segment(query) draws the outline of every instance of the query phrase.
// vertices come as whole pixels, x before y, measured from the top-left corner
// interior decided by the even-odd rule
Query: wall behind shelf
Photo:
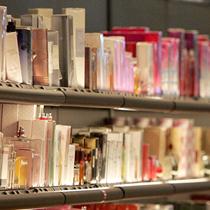
[[[182,27],[188,29],[196,29],[203,33],[210,34],[210,28],[207,23],[210,18],[210,3],[200,3],[180,2],[173,0],[115,0],[111,1],[111,19],[112,26],[120,26],[127,25],[125,26],[134,25],[139,25],[148,26],[155,30],[161,30],[165,31],[169,27]]]
[[[53,7],[55,12],[59,13],[62,7],[82,7],[86,8],[87,14],[87,32],[106,30],[108,26],[118,26],[141,25],[149,26],[154,30],[161,30],[165,31],[168,27],[183,27],[189,29],[198,29],[202,33],[210,34],[210,28],[207,23],[210,18],[210,3],[192,3],[173,0],[0,0],[0,5],[7,5],[9,13],[18,16],[27,12],[27,8],[36,7]],[[110,2],[110,10],[107,11],[107,2]]]
[[[104,119],[110,117],[123,117],[121,116],[135,118],[140,117],[161,118],[165,117],[166,118],[171,117],[176,119],[177,118],[187,118],[194,119],[195,121],[195,125],[198,126],[210,127],[210,112],[209,114],[205,113],[179,113],[181,114],[173,113],[159,113],[157,112],[129,111],[112,110],[106,109],[82,108],[68,107],[49,107],[45,106],[45,112],[50,113],[48,112],[52,113],[53,117],[57,122],[59,124],[70,125],[74,128],[84,127],[91,126],[98,126],[103,125]]]

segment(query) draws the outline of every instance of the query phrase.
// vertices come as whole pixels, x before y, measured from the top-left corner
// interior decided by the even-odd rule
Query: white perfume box
[[[6,68],[6,80],[14,82],[21,83],[23,82],[22,77],[21,69],[19,52],[18,48],[17,37],[17,33],[15,32],[10,32],[12,33],[7,33],[6,36],[5,54]]]
[[[84,88],[85,84],[85,71],[84,66],[85,42],[84,44],[85,36],[85,9],[83,8],[63,8],[63,13],[72,17],[73,19],[73,69],[73,73],[71,82],[70,86]]]

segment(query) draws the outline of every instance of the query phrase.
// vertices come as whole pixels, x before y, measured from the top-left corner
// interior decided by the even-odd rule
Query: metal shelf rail
[[[39,104],[57,106],[84,107],[113,109],[145,111],[164,112],[168,113],[191,112],[205,113],[210,112],[210,101],[202,99],[197,100],[191,99],[182,99],[170,98],[152,97],[140,96],[133,94],[123,93],[119,93],[107,91],[96,91],[85,89],[62,88],[41,86],[33,86],[21,84],[5,83],[1,82],[0,85],[0,103],[12,103],[35,104]]]
[[[69,186],[52,187],[40,188],[20,189],[16,189],[0,190],[0,208],[5,210],[9,209],[34,208],[59,205],[66,204],[81,204],[96,203],[107,202],[120,201],[138,198],[149,198],[155,196],[168,196],[181,193],[190,193],[210,190],[210,180],[205,178],[201,179],[197,179],[176,181],[163,182],[157,181],[159,182],[133,183],[128,184],[108,185],[99,185]]]

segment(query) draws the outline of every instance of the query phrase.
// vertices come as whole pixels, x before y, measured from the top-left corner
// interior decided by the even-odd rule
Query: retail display
[[[69,210],[73,209],[92,210],[108,209],[143,210],[209,209],[209,205],[203,197],[199,200],[191,198],[184,202],[168,201],[144,204],[140,202],[126,203],[129,199],[143,197],[164,196],[193,191],[209,190],[210,162],[210,128],[195,126],[193,119],[160,117],[115,117],[115,110],[126,111],[150,110],[155,111],[188,111],[209,111],[210,107],[206,99],[197,101],[188,98],[209,98],[210,86],[208,82],[210,64],[209,60],[210,52],[209,37],[194,30],[171,28],[167,29],[167,37],[163,37],[163,31],[153,31],[146,27],[113,27],[111,31],[92,33],[85,33],[85,8],[63,8],[60,14],[54,14],[53,8],[31,8],[17,20],[7,13],[7,8],[0,5],[0,65],[1,69],[0,98],[4,104],[0,104],[0,207],[8,209],[17,205],[17,208],[28,207],[38,210]],[[98,109],[104,113],[111,109],[103,123],[76,127],[69,121],[62,121],[59,115],[67,108],[61,106],[71,106],[79,110],[85,107]],[[44,105],[57,106],[51,113],[45,113]],[[35,208],[49,205],[53,208]],[[31,105],[17,104],[26,102]],[[84,117],[77,115],[79,120]]]

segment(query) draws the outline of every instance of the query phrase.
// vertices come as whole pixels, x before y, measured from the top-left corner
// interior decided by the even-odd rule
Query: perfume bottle
[[[5,145],[10,145],[14,148],[14,152],[11,153],[11,158],[14,159],[14,182],[11,184],[13,188],[28,187],[35,186],[39,186],[40,184],[40,176],[41,172],[40,167],[40,153],[42,144],[41,140],[31,139],[30,139],[25,136],[24,130],[21,126],[17,133],[17,137],[7,137],[4,141]],[[11,160],[11,165],[13,164]],[[13,179],[12,177],[11,175],[11,179]]]

